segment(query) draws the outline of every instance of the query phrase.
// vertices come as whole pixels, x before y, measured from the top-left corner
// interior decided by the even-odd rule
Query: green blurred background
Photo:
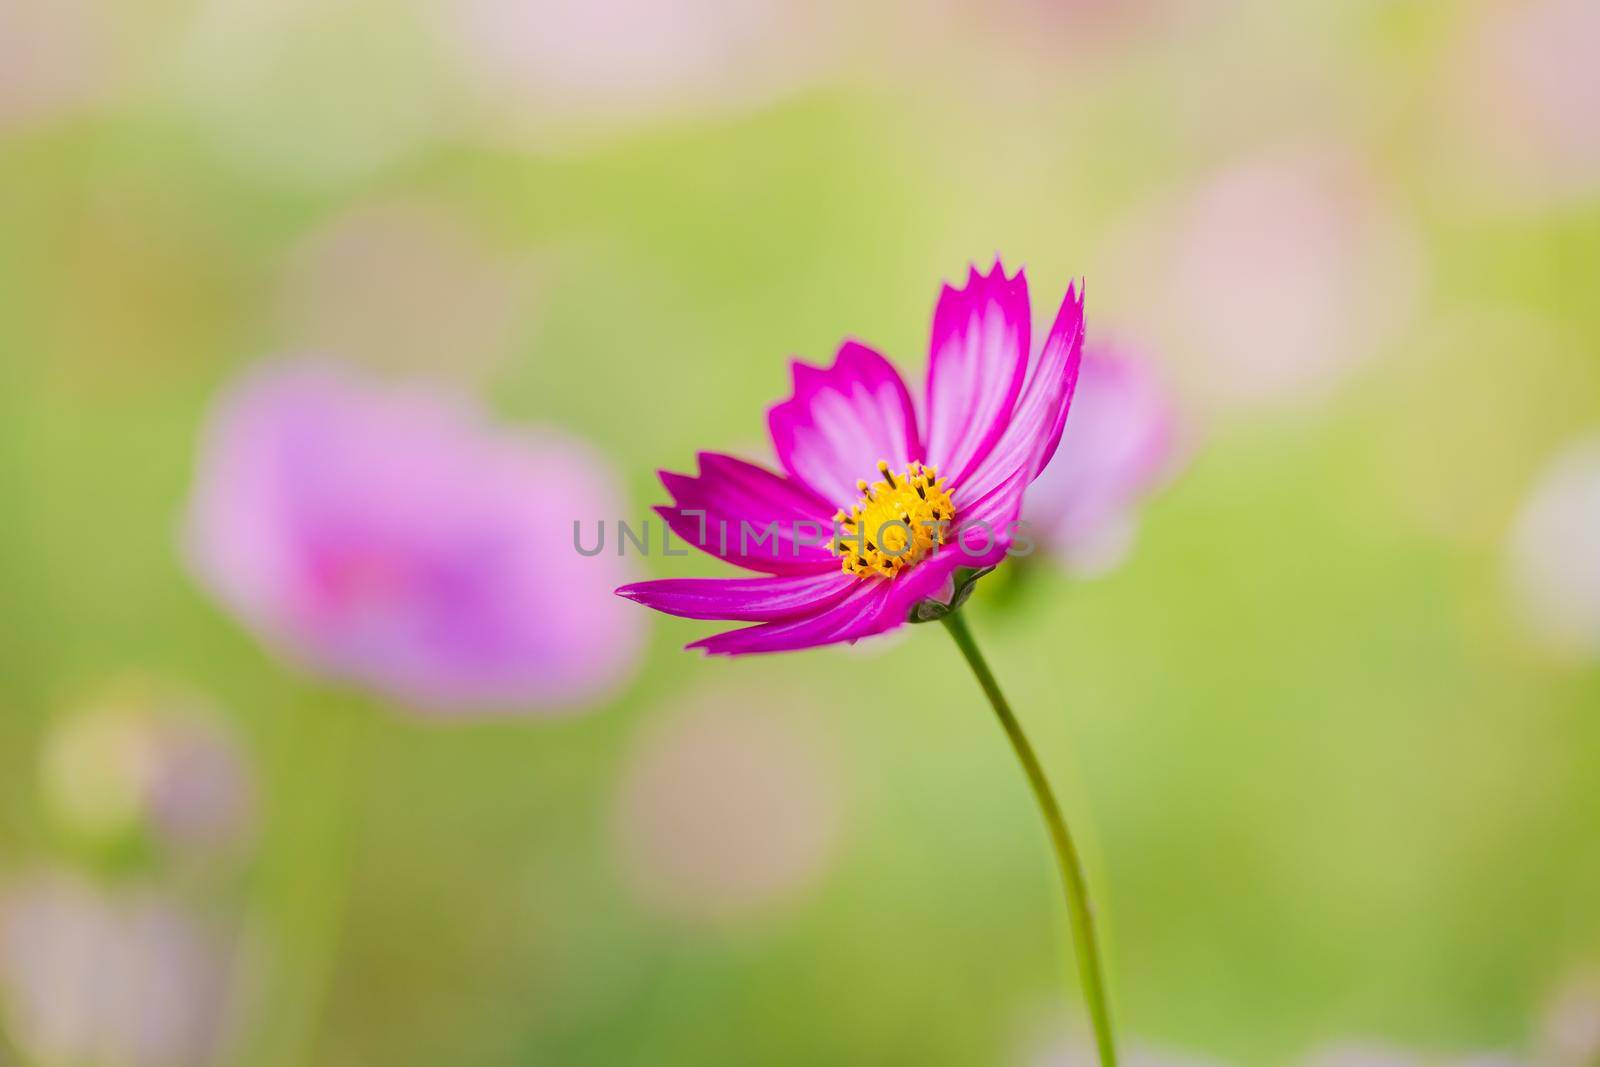
[[[1146,508],[1136,550],[1110,575],[1078,581],[1040,561],[1006,588],[980,588],[972,622],[1082,830],[1110,943],[1117,1016],[1129,1043],[1221,1063],[1284,1064],[1350,1042],[1435,1054],[1549,1054],[1552,1003],[1600,957],[1600,680],[1594,657],[1542,638],[1509,583],[1511,529],[1548,462],[1600,421],[1600,94],[1591,70],[1600,28],[1586,1],[1144,0],[1134,3],[560,3],[0,0],[0,877],[67,871],[103,892],[169,895],[278,962],[256,974],[244,949],[219,1063],[644,1065],[1085,1064],[1062,911],[1043,834],[1010,754],[943,633],[921,627],[871,646],[724,663],[677,651],[710,626],[653,617],[648,655],[619,699],[565,720],[433,721],[289,671],[192,585],[175,545],[202,416],[215,391],[256,360],[308,349],[476,389],[506,421],[561,426],[610,456],[638,514],[664,497],[653,475],[707,448],[761,454],[764,409],[787,392],[787,356],[826,357],[843,335],[862,336],[916,372],[938,283],[998,254],[1028,268],[1039,321],[1075,276],[1087,279],[1089,331],[1142,343],[1179,392],[1193,444],[1188,468]],[[129,688],[194,694],[237,743],[257,795],[254,831],[223,858],[176,866],[121,834],[85,834],[56,810],[43,755],[77,716]],[[714,561],[650,559],[649,573],[716,573]],[[0,1061],[52,1063],[15,1034]],[[111,1050],[88,1062],[146,1062]]]

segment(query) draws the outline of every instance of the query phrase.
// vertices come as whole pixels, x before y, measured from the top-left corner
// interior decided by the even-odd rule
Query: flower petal
[[[964,561],[954,552],[925,560],[912,570],[894,580],[854,579],[855,584],[835,605],[815,615],[773,622],[722,633],[691,643],[687,649],[699,648],[712,655],[740,655],[794,650],[856,640],[891,630],[905,623],[912,605],[943,588],[955,567]]]
[[[1029,489],[1027,515],[1045,531],[1054,548],[1065,552],[1077,544],[1105,544],[1101,531],[1117,531],[1127,525],[1138,502],[1173,475],[1186,450],[1180,445],[1179,418],[1173,401],[1149,361],[1136,351],[1110,346],[1103,341],[1086,343],[1072,406],[1057,453]]]
[[[991,450],[965,477],[954,481],[952,492],[958,515],[967,518],[965,512],[1011,478],[1019,470],[1024,472],[1023,487],[1037,475],[1051,459],[1059,442],[1072,399],[1080,366],[1083,335],[1083,299],[1076,285],[1067,291],[1058,315],[1002,435]]]
[[[841,347],[833,365],[825,371],[797,361],[793,366],[793,395],[769,411],[769,427],[781,464],[795,478],[832,503],[826,514],[858,500],[857,480],[875,480],[878,461],[885,460],[896,470],[904,470],[912,459],[920,458],[921,449],[915,411],[903,379],[882,355],[852,340]]]
[[[988,454],[1004,431],[1023,385],[1030,351],[1030,308],[1026,281],[1022,270],[1008,280],[998,260],[988,276],[971,269],[965,289],[943,288],[934,317],[926,394],[927,432],[926,460],[943,474],[957,481]]]
[[[951,543],[943,551],[960,556],[958,565],[977,568],[998,564],[1005,556],[1015,538],[1015,524],[1020,518],[1024,493],[1031,479],[1027,467],[1018,467],[1004,480],[979,499],[966,505]]]
[[[618,588],[617,594],[650,608],[683,618],[755,621],[785,620],[804,614],[816,614],[830,607],[851,591],[860,579],[836,569],[834,573],[776,577],[723,579],[707,578],[671,579],[641,582]]]
[[[718,558],[747,569],[776,574],[815,573],[838,566],[838,559],[825,547],[832,530],[831,516],[834,509],[803,485],[751,463],[717,453],[699,453],[699,476],[660,472],[661,481],[674,498],[674,507],[657,507],[657,511],[680,538]]]

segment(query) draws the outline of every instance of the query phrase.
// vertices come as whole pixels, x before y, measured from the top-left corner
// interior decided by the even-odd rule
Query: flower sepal
[[[942,620],[960,609],[970,597],[978,580],[996,569],[994,565],[980,568],[959,568],[952,574],[952,588],[947,600],[927,598],[916,603],[908,614],[907,623],[916,624]]]

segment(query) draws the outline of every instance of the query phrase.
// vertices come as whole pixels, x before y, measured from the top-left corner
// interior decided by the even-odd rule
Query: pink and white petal
[[[954,538],[944,551],[960,557],[957,565],[976,568],[997,565],[1005,556],[1015,538],[1016,523],[1020,521],[1024,496],[1031,477],[1026,467],[1019,467],[998,485],[958,514],[960,520]]]
[[[960,560],[953,554],[923,561],[915,569],[895,580],[855,579],[856,585],[831,608],[813,616],[769,623],[714,635],[686,646],[714,655],[742,655],[796,650],[844,642],[851,642],[891,630],[905,623],[912,606],[942,589]]]
[[[926,392],[926,460],[947,477],[957,481],[988,454],[1002,435],[1024,384],[1030,350],[1030,309],[1026,278],[1021,270],[1008,280],[998,260],[987,276],[972,268],[964,289],[943,288],[934,316]]]
[[[837,570],[831,574],[725,579],[707,578],[669,579],[641,582],[616,589],[618,595],[658,611],[684,618],[749,621],[785,620],[826,610],[847,595],[860,579]]]
[[[832,503],[826,514],[858,500],[857,480],[873,480],[880,459],[901,471],[922,453],[915,411],[907,387],[897,371],[880,353],[852,340],[841,347],[831,368],[819,369],[797,361],[793,365],[794,388],[791,398],[771,408],[767,420],[779,461],[790,475]]]
[[[729,456],[713,453],[699,453],[700,474],[693,476],[660,471],[661,480],[674,499],[674,506],[655,508],[678,537],[718,558],[747,569],[774,574],[818,573],[838,566],[837,558],[826,548],[834,509],[804,486],[764,468]]]
[[[714,635],[689,644],[686,649],[701,649],[712,655],[737,655],[794,650],[820,646],[869,634],[884,609],[891,582],[856,578],[854,587],[837,603],[820,613],[784,621],[776,621]]]
[[[1055,549],[1062,550],[1079,541],[1098,541],[1098,529],[1125,525],[1138,501],[1162,485],[1175,471],[1186,449],[1180,441],[1178,413],[1172,398],[1147,359],[1135,351],[1108,345],[1103,342],[1086,342],[1071,410],[1056,454],[1028,491],[1027,515],[1043,529]]]
[[[951,492],[958,516],[966,518],[966,512],[1020,470],[1025,472],[1024,485],[1033,480],[1054,455],[1069,411],[1080,367],[1083,336],[1083,299],[1077,287],[1071,285],[1002,436],[991,451],[966,476],[954,482]]]

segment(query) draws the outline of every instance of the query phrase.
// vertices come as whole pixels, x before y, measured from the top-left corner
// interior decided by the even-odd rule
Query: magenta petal
[[[958,514],[965,520],[973,502],[983,499],[1020,470],[1024,472],[1024,486],[1039,474],[1052,457],[1059,442],[1072,399],[1080,366],[1083,335],[1083,300],[1076,287],[1069,287],[1058,315],[1004,431],[988,455],[954,485],[954,501]]]
[[[998,260],[988,276],[973,269],[963,290],[944,286],[934,316],[926,395],[927,431],[926,460],[946,476],[957,481],[988,454],[1002,434],[1024,383],[1030,349],[1030,308],[1026,280],[1021,271],[1008,280]]]
[[[848,507],[858,499],[857,480],[876,478],[877,462],[885,460],[896,470],[904,470],[912,459],[920,458],[921,448],[915,412],[904,381],[885,357],[857,342],[845,342],[831,367],[824,370],[798,362],[793,364],[793,396],[769,411],[769,427],[781,464],[794,477],[831,503],[827,515],[840,506]]]
[[[832,574],[730,579],[701,578],[656,580],[632,584],[618,589],[617,594],[658,611],[685,618],[752,621],[782,620],[823,611],[842,599],[860,580],[837,569]]]
[[[895,580],[854,579],[855,585],[834,606],[817,614],[720,633],[688,645],[690,649],[698,648],[714,655],[741,655],[795,650],[857,640],[891,630],[905,623],[911,606],[943,589],[952,571],[965,561],[953,551],[925,561]]]
[[[767,623],[714,635],[689,644],[686,649],[700,649],[715,655],[738,655],[795,650],[819,646],[866,635],[885,610],[889,582],[858,579],[856,587],[836,605],[820,613],[792,620]]]
[[[725,561],[752,570],[777,574],[808,574],[838,567],[838,559],[826,547],[833,509],[803,485],[751,463],[717,453],[699,453],[699,476],[660,472],[663,484],[673,496],[675,506],[656,509],[679,538]]]

